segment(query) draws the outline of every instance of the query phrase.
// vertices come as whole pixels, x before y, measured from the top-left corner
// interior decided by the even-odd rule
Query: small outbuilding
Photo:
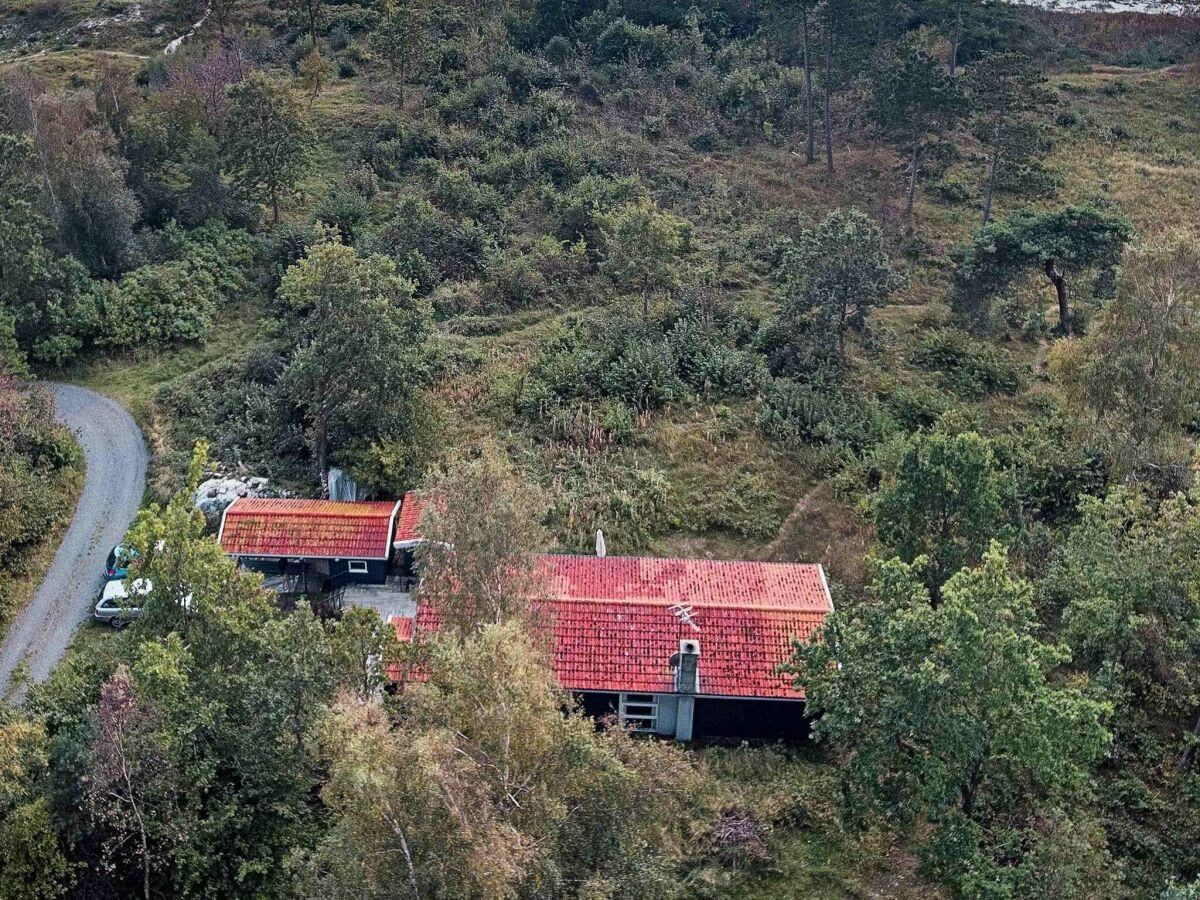
[[[402,503],[396,501],[374,502],[286,499],[238,498],[224,512],[218,537],[221,547],[247,569],[290,580],[291,593],[326,591],[354,584],[382,585],[387,581],[393,530]]]

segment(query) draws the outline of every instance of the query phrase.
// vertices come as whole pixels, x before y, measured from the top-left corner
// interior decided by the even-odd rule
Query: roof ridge
[[[533,601],[543,600],[558,603],[598,604],[611,604],[653,606],[669,609],[675,606],[684,605],[697,607],[703,609],[728,609],[738,611],[761,611],[793,614],[800,613],[811,613],[815,615],[826,615],[828,610],[810,606],[800,607],[776,604],[708,601],[702,599],[696,600],[673,601],[659,598],[627,597],[618,598],[565,596],[545,596]]]
[[[720,559],[704,557],[674,557],[608,555],[601,557],[586,553],[536,553],[533,558],[540,559],[619,560],[687,563],[746,564],[757,566],[764,566],[794,568],[818,568],[821,563],[788,562],[780,561],[733,559]]]

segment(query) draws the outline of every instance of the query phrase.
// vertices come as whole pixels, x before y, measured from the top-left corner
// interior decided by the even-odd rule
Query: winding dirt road
[[[34,597],[14,619],[0,648],[0,696],[18,703],[24,696],[25,683],[12,684],[14,672],[23,665],[31,682],[43,681],[66,651],[78,626],[89,617],[103,579],[103,569],[108,551],[122,539],[141,503],[145,485],[147,454],[141,431],[125,410],[113,400],[80,387],[61,384],[45,384],[55,397],[57,419],[74,431],[86,457],[86,478],[75,513],[49,570]]]

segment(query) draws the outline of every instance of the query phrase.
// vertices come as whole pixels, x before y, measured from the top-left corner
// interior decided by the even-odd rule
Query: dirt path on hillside
[[[34,596],[12,622],[0,649],[0,697],[19,703],[25,692],[25,681],[13,685],[13,673],[22,667],[31,682],[43,682],[66,652],[78,626],[89,618],[103,579],[103,569],[108,551],[123,538],[142,501],[148,456],[140,430],[126,411],[112,399],[74,385],[48,384],[56,403],[56,418],[74,431],[86,458],[86,476],[73,519],[62,540],[50,568]]]

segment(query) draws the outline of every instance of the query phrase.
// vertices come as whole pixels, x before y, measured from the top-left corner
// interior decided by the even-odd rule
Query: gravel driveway
[[[87,460],[86,478],[75,514],[49,570],[34,597],[12,622],[0,649],[0,695],[18,703],[24,695],[24,684],[12,685],[13,672],[24,662],[32,682],[43,681],[66,651],[78,626],[89,618],[103,581],[103,571],[108,551],[121,540],[141,505],[145,484],[147,453],[139,428],[125,410],[113,400],[83,388],[60,384],[44,384],[55,396],[57,419],[74,431]]]

